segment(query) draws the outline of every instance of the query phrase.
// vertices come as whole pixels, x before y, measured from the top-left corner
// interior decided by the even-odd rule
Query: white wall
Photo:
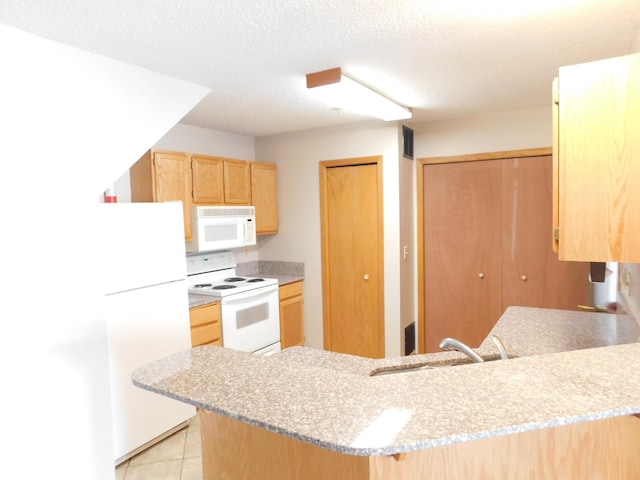
[[[400,328],[398,332],[400,345],[400,354],[404,354],[404,328],[415,321],[416,349],[417,353],[417,335],[418,331],[417,314],[417,284],[416,280],[417,268],[416,232],[415,227],[417,222],[415,205],[416,187],[416,163],[414,159],[408,159],[402,156],[402,129],[401,126],[398,130],[399,162],[399,243],[399,250],[395,255],[397,259],[396,263],[400,280],[399,290],[400,296]]]
[[[549,87],[549,107],[520,110],[488,114],[479,116],[419,124],[414,126],[415,132],[415,152],[417,158],[458,155],[512,150],[545,147],[551,147],[553,139],[552,132],[551,81]]]
[[[307,347],[323,348],[322,287],[319,170],[319,162],[325,160],[383,155],[385,243],[385,282],[386,352],[388,356],[400,354],[400,305],[399,282],[400,269],[398,262],[400,249],[399,222],[400,205],[399,200],[398,136],[396,125],[376,121],[342,127],[328,128],[256,138],[256,156],[257,160],[278,163],[278,181],[280,224],[279,234],[259,240],[260,259],[305,262],[304,296],[305,300],[305,334]]]
[[[5,227],[0,242],[0,261],[5,279],[0,310],[3,326],[0,348],[3,394],[0,418],[3,440],[3,477],[15,479],[114,479],[105,319],[102,309],[103,295],[100,272],[109,266],[102,264],[100,226],[93,221],[98,196],[114,179],[193,107],[208,90],[135,67],[49,41],[0,25],[0,44],[12,46],[0,49],[0,62],[3,66],[0,93],[0,128],[4,161],[0,203]]]
[[[155,143],[154,148],[161,149],[181,151],[244,160],[255,160],[255,137],[224,132],[178,123],[165,135]]]
[[[639,25],[637,33],[633,42],[630,49],[629,53],[640,53],[640,27]]]

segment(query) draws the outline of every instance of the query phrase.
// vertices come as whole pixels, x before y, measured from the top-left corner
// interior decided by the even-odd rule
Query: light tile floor
[[[116,467],[116,480],[203,480],[202,468],[201,447],[200,426],[197,415],[189,420],[188,426]]]

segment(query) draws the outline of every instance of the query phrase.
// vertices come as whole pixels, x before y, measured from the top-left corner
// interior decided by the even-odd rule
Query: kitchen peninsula
[[[640,444],[640,406],[640,330],[634,318],[621,315],[512,307],[508,308],[492,332],[500,336],[513,359],[452,366],[467,361],[458,351],[376,360],[299,347],[290,348],[268,358],[213,346],[196,347],[142,367],[133,373],[134,385],[196,406],[202,422],[203,478],[355,479],[432,478],[638,478],[640,471],[637,449]],[[497,357],[495,347],[489,338],[476,351],[487,359]]]

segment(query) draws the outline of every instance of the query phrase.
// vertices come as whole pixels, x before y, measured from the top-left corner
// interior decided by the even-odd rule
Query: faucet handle
[[[509,358],[505,347],[504,344],[500,338],[496,335],[492,335],[491,338],[494,343],[496,346],[500,354],[501,359],[504,360],[508,360]]]

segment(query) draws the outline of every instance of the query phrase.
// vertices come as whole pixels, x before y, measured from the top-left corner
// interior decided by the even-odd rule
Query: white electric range
[[[232,251],[187,254],[187,281],[189,293],[211,296],[219,300],[221,305],[223,347],[265,355],[269,355],[281,350],[279,310],[278,283],[277,279],[258,277],[246,277],[237,275],[235,256]]]

